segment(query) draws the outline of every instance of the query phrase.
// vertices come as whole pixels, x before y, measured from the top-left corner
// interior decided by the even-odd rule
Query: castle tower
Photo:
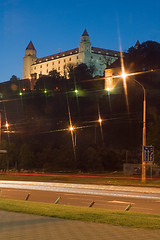
[[[86,28],[81,37],[81,42],[79,44],[79,53],[81,62],[86,63],[88,63],[89,58],[90,60],[91,49],[91,45],[90,38],[86,30]]]
[[[81,42],[79,44],[79,53],[83,52],[87,52],[91,53],[91,45],[90,38],[86,30],[86,28],[81,37]]]
[[[23,79],[28,79],[30,77],[31,71],[31,66],[36,60],[37,59],[36,54],[36,50],[32,42],[31,40],[27,47],[25,51],[25,56],[23,58]]]

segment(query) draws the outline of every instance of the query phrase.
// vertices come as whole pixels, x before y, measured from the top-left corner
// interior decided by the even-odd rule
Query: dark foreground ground
[[[160,230],[153,230],[134,228],[115,226],[110,225],[106,224],[95,223],[91,223],[79,221],[66,220],[55,218],[44,217],[18,213],[0,211],[0,239],[5,240],[36,240],[34,239],[43,240],[52,240],[50,239],[59,240],[91,240],[125,240],[123,239],[132,240],[143,240],[141,239],[150,240],[160,240]]]

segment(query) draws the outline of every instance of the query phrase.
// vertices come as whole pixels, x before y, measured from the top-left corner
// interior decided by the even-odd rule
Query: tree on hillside
[[[11,76],[10,81],[15,82],[19,80],[20,80],[16,75],[12,75],[12,78]]]
[[[83,64],[80,64],[76,67],[75,68],[73,67],[68,70],[70,70],[69,72],[69,76],[70,84],[71,84],[73,88],[79,87],[83,88],[87,88],[91,87],[91,83],[86,81],[92,79],[93,77],[92,78],[93,69],[90,69],[86,64],[82,63]]]
[[[148,126],[148,130],[147,139],[149,145],[153,145],[155,150],[155,162],[158,164],[160,164],[160,115],[156,109],[152,109],[152,114],[151,112],[152,118],[152,119],[149,124]]]
[[[20,160],[19,167],[21,169],[30,169],[34,167],[34,156],[32,151],[31,150],[29,145],[25,143],[26,144],[22,144],[20,149],[19,158],[20,159],[19,162]]]
[[[147,41],[140,44],[138,44],[140,45],[129,48],[127,53],[124,53],[124,60],[125,68],[129,70],[131,72],[139,71],[143,71],[153,69],[158,69],[160,66],[160,43],[158,43],[154,41]],[[120,67],[120,58],[111,65],[111,67]]]
[[[128,55],[127,53],[126,58],[125,62],[130,65],[129,66],[132,70],[132,68],[136,70],[143,70],[158,69],[160,66],[160,44],[154,41],[146,41],[139,45],[137,49],[133,47],[131,47],[128,51]]]
[[[36,90],[45,90],[43,89],[52,90],[61,90],[64,84],[65,79],[60,74],[60,73],[55,70],[53,70],[49,72],[49,75],[41,75],[37,81],[35,87]]]

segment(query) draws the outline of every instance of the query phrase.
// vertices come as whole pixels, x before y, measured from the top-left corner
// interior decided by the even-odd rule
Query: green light
[[[46,88],[44,91],[45,95],[47,92]]]
[[[74,93],[78,93],[78,90],[77,89],[73,90],[76,92]]]
[[[19,92],[19,95],[22,96],[22,92]]]

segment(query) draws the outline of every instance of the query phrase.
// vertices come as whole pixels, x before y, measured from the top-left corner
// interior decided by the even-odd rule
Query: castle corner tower
[[[28,79],[30,77],[31,71],[31,66],[37,59],[36,54],[36,50],[31,40],[27,47],[25,51],[25,56],[23,58],[23,79]]]

